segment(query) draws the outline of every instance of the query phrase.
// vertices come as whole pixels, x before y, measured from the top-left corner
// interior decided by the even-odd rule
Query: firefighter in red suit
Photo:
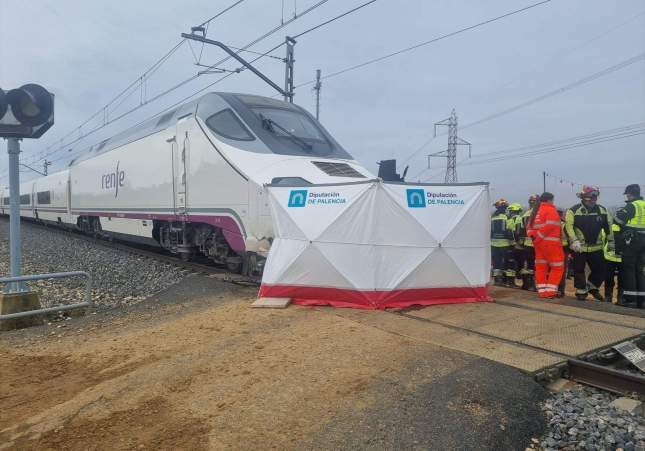
[[[561,239],[562,227],[561,219],[553,202],[554,198],[553,194],[546,192],[540,196],[539,202],[534,209],[529,220],[527,234],[533,241],[535,252],[535,271],[536,287],[540,298],[553,298],[558,297],[558,286],[564,274],[564,253]]]

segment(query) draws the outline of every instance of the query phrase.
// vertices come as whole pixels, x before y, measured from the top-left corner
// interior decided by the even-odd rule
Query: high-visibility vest
[[[566,224],[563,222],[562,221],[561,228],[561,240],[563,247],[567,247],[569,244],[569,243],[565,228]]]
[[[523,246],[528,247],[533,247],[533,241],[526,235],[528,222],[532,213],[532,208],[528,208],[525,212],[521,217],[518,223],[518,234],[520,238],[521,236],[520,242]]]
[[[635,212],[634,217],[627,222],[626,226],[630,228],[645,229],[645,200],[640,199],[630,202],[634,206]]]
[[[506,247],[511,245],[509,223],[509,218],[505,214],[501,213],[493,216],[491,220],[491,246],[496,247]]]
[[[566,211],[565,221],[567,233],[571,241],[578,240],[582,246],[582,252],[595,252],[603,249],[604,243],[601,232],[603,230],[608,234],[612,220],[610,215],[604,206],[597,205],[590,211],[582,204],[578,204]]]
[[[607,237],[603,229],[602,233],[605,243],[603,248],[604,256],[606,260],[619,263],[623,261],[620,255],[616,254],[615,249],[615,233],[620,232],[620,228],[618,224],[612,224],[612,233]]]
[[[515,246],[517,245],[518,237],[517,237],[515,232],[516,228],[516,222],[521,215],[518,214],[514,215],[509,215],[507,212],[508,219],[507,223],[507,227],[509,231],[509,238],[510,244],[511,246]]]

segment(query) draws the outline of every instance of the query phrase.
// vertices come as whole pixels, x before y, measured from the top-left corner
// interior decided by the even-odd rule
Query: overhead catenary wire
[[[217,84],[235,73],[240,72],[237,70],[230,70],[227,74],[202,88],[196,91],[160,111],[129,128],[134,128],[149,120],[166,112]],[[370,0],[324,22],[295,35],[296,38],[304,35],[321,27],[361,9],[377,0]],[[270,53],[284,45],[284,41],[263,53],[257,52],[250,52],[259,55],[250,61],[251,64],[264,57],[271,57]],[[323,4],[329,0],[325,0],[314,5],[288,21],[282,24],[285,25],[310,11],[314,8]],[[208,69],[211,69],[231,58],[228,57],[213,65],[199,65]],[[230,47],[239,51],[244,51],[253,44],[260,41],[256,40],[242,48],[238,48]],[[75,154],[65,155],[51,161],[55,162],[75,156]],[[120,116],[113,119],[115,121],[131,113],[133,111],[127,111]],[[149,100],[154,101],[158,97],[165,95],[168,90]],[[262,36],[267,37],[271,33],[268,33]],[[78,154],[85,149],[79,149]],[[281,26],[273,30],[277,31]],[[174,90],[174,87],[169,89]]]
[[[629,66],[645,59],[645,53],[641,53],[626,60],[568,84],[564,86],[550,91],[546,93],[487,116],[481,119],[466,124],[460,127],[461,130],[475,126],[498,118],[563,93]],[[437,138],[433,136],[419,147],[411,154],[406,159],[402,164],[409,162],[412,158],[426,147],[431,142]],[[416,176],[419,176],[430,168],[425,168]]]
[[[378,0],[370,0],[351,9],[332,18],[319,24],[304,31],[299,33],[291,38],[296,39],[306,34],[322,27],[339,19],[355,12],[371,4],[376,2]]]
[[[416,49],[454,36],[488,24],[523,12],[528,10],[550,2],[552,0],[544,0],[525,7],[512,11],[460,29],[413,45],[367,61],[330,73],[322,77],[322,79],[328,79],[384,60]],[[315,83],[315,79],[296,85],[296,88]]]
[[[519,110],[568,91],[624,68],[645,59],[645,52],[635,56],[590,75],[577,80],[562,87],[553,90],[546,93],[487,116],[478,120],[466,124],[460,127],[461,130],[468,128],[490,121]],[[405,164],[426,147],[431,142],[437,138],[433,136],[425,142],[406,158],[403,164]]]
[[[360,5],[323,22],[312,27],[291,37],[293,39],[297,39],[304,35],[316,30],[324,26],[337,20],[361,9],[377,1],[378,0],[370,0]],[[258,53],[259,55],[264,56],[272,56],[269,54],[276,50],[285,45],[285,42],[283,41],[270,49],[262,53]]]
[[[509,160],[515,158],[522,158],[539,155],[545,153],[556,152],[564,150],[571,150],[596,144],[618,140],[640,135],[645,133],[645,121],[616,128],[609,129],[547,142],[484,153],[467,162],[465,158],[459,161],[460,166],[465,166],[490,163]],[[424,179],[427,180],[443,172],[443,168],[434,172]],[[427,168],[415,175],[411,179],[416,180],[420,180],[420,176],[429,169]]]
[[[216,14],[200,24],[198,26],[202,27],[205,25],[209,25],[213,20],[221,16],[227,12],[243,2],[245,0],[238,0],[226,8],[222,10]]]
[[[632,124],[620,127],[609,129],[557,140],[554,140],[538,144],[530,145],[497,151],[485,153],[475,157],[475,161],[479,158],[484,158],[497,155],[507,155],[511,152],[522,151],[542,148],[546,146],[553,146],[564,145],[583,140],[624,133],[630,133],[634,131],[638,131],[645,128],[645,121]]]
[[[133,87],[137,87],[143,80],[148,78],[158,70],[184,43],[186,39],[182,39],[138,77],[99,110],[67,134],[57,141],[59,142],[70,136],[97,117],[106,112],[109,107],[122,97],[126,92],[130,91]],[[239,0],[219,12],[199,25],[203,26],[211,23],[210,22],[219,17],[244,1],[245,0]],[[47,150],[52,147],[55,143],[44,149]],[[120,102],[115,109],[124,102]]]
[[[612,136],[598,138],[591,140],[543,149],[518,154],[496,157],[484,160],[467,161],[461,165],[466,166],[482,164],[500,161],[506,161],[510,159],[529,157],[563,150],[568,150],[595,144],[612,141],[645,134],[645,129],[644,129],[627,133],[619,134]]]
[[[462,129],[471,127],[490,120],[496,119],[510,113],[534,104],[554,96],[570,90],[587,83],[631,65],[645,59],[645,52],[644,52],[621,62],[590,75],[539,96],[483,118],[479,120],[463,125]]]
[[[146,102],[136,106],[85,133],[81,134],[73,140],[60,145],[53,152],[45,153],[41,153],[39,158],[32,162],[37,162],[67,148],[72,145],[93,134],[97,131],[129,115],[138,110],[142,107],[151,103],[186,85],[200,76],[198,73],[167,89],[147,100]],[[318,2],[298,14],[294,14],[293,17],[270,30],[239,49],[239,51],[243,51],[265,39],[289,24],[328,2],[330,0],[319,0]],[[207,66],[208,69],[213,69],[232,58],[228,56],[212,65]],[[78,127],[64,137],[68,137],[78,131],[80,127]],[[255,61],[261,57],[266,56],[269,51],[252,61]],[[82,125],[89,123],[95,116],[91,118]],[[61,140],[57,140],[54,144],[61,143]],[[59,161],[59,158],[51,161]],[[227,74],[224,78],[231,75]],[[103,112],[102,108],[99,113]],[[185,42],[182,39],[181,43]]]
[[[586,40],[572,47],[559,52],[546,61],[549,63],[562,58],[575,52],[604,37],[614,32],[637,19],[645,14],[645,10],[637,14],[632,16],[625,20],[606,29]],[[525,72],[505,82],[498,86],[498,89],[507,87],[515,83],[516,81],[525,79],[528,72]],[[540,64],[536,62],[531,68],[532,70],[540,66]]]
[[[573,150],[597,144],[624,139],[645,134],[645,125],[640,128],[636,128],[617,133],[613,132],[610,129],[607,134],[601,135],[602,132],[570,138],[562,141],[560,145],[553,145],[553,141],[535,145],[522,147],[487,153],[478,157],[484,159],[464,161],[464,158],[459,162],[460,166],[467,166],[492,163],[519,158],[524,158],[536,156],[548,153]],[[425,181],[444,171],[442,170],[433,173],[425,179]],[[424,171],[415,175],[412,179],[419,179]],[[532,147],[534,150],[524,152],[520,152],[528,147]],[[487,158],[488,155],[499,155],[489,158]],[[588,138],[593,135],[596,137]]]
[[[108,125],[109,121],[109,116],[134,93],[143,88],[145,82],[185,43],[185,39],[181,39],[174,46],[138,77],[100,109],[76,127],[59,139],[55,141],[40,152],[40,158],[36,152],[30,160],[33,163],[37,162],[71,144],[64,141],[74,134],[78,133],[81,139],[86,136],[83,132],[83,128],[96,119],[103,115],[103,126]],[[244,1],[245,0],[239,0],[234,3],[203,22],[200,26],[206,25],[215,19],[219,17]],[[47,152],[53,147],[59,144],[54,152]],[[73,143],[78,142],[79,139],[75,139]]]

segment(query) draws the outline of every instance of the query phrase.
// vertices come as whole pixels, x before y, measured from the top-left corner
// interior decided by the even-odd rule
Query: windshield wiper
[[[263,114],[259,114],[261,119],[263,128],[264,128],[274,134],[276,133],[273,127],[277,128],[284,133],[293,141],[300,145],[304,150],[309,151],[313,150],[311,145],[303,140],[303,139],[292,133],[280,125],[270,118],[266,118]]]

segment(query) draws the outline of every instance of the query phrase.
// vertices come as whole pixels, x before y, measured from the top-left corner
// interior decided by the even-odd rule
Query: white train
[[[71,162],[65,170],[21,184],[21,217],[77,228],[83,232],[112,236],[122,239],[156,244],[187,259],[201,253],[235,271],[250,273],[259,271],[271,245],[273,233],[265,185],[336,183],[374,177],[371,173],[354,160],[305,109],[290,103],[253,95],[225,93],[209,93],[137,127],[93,146]],[[9,214],[8,189],[0,190],[0,213]]]

